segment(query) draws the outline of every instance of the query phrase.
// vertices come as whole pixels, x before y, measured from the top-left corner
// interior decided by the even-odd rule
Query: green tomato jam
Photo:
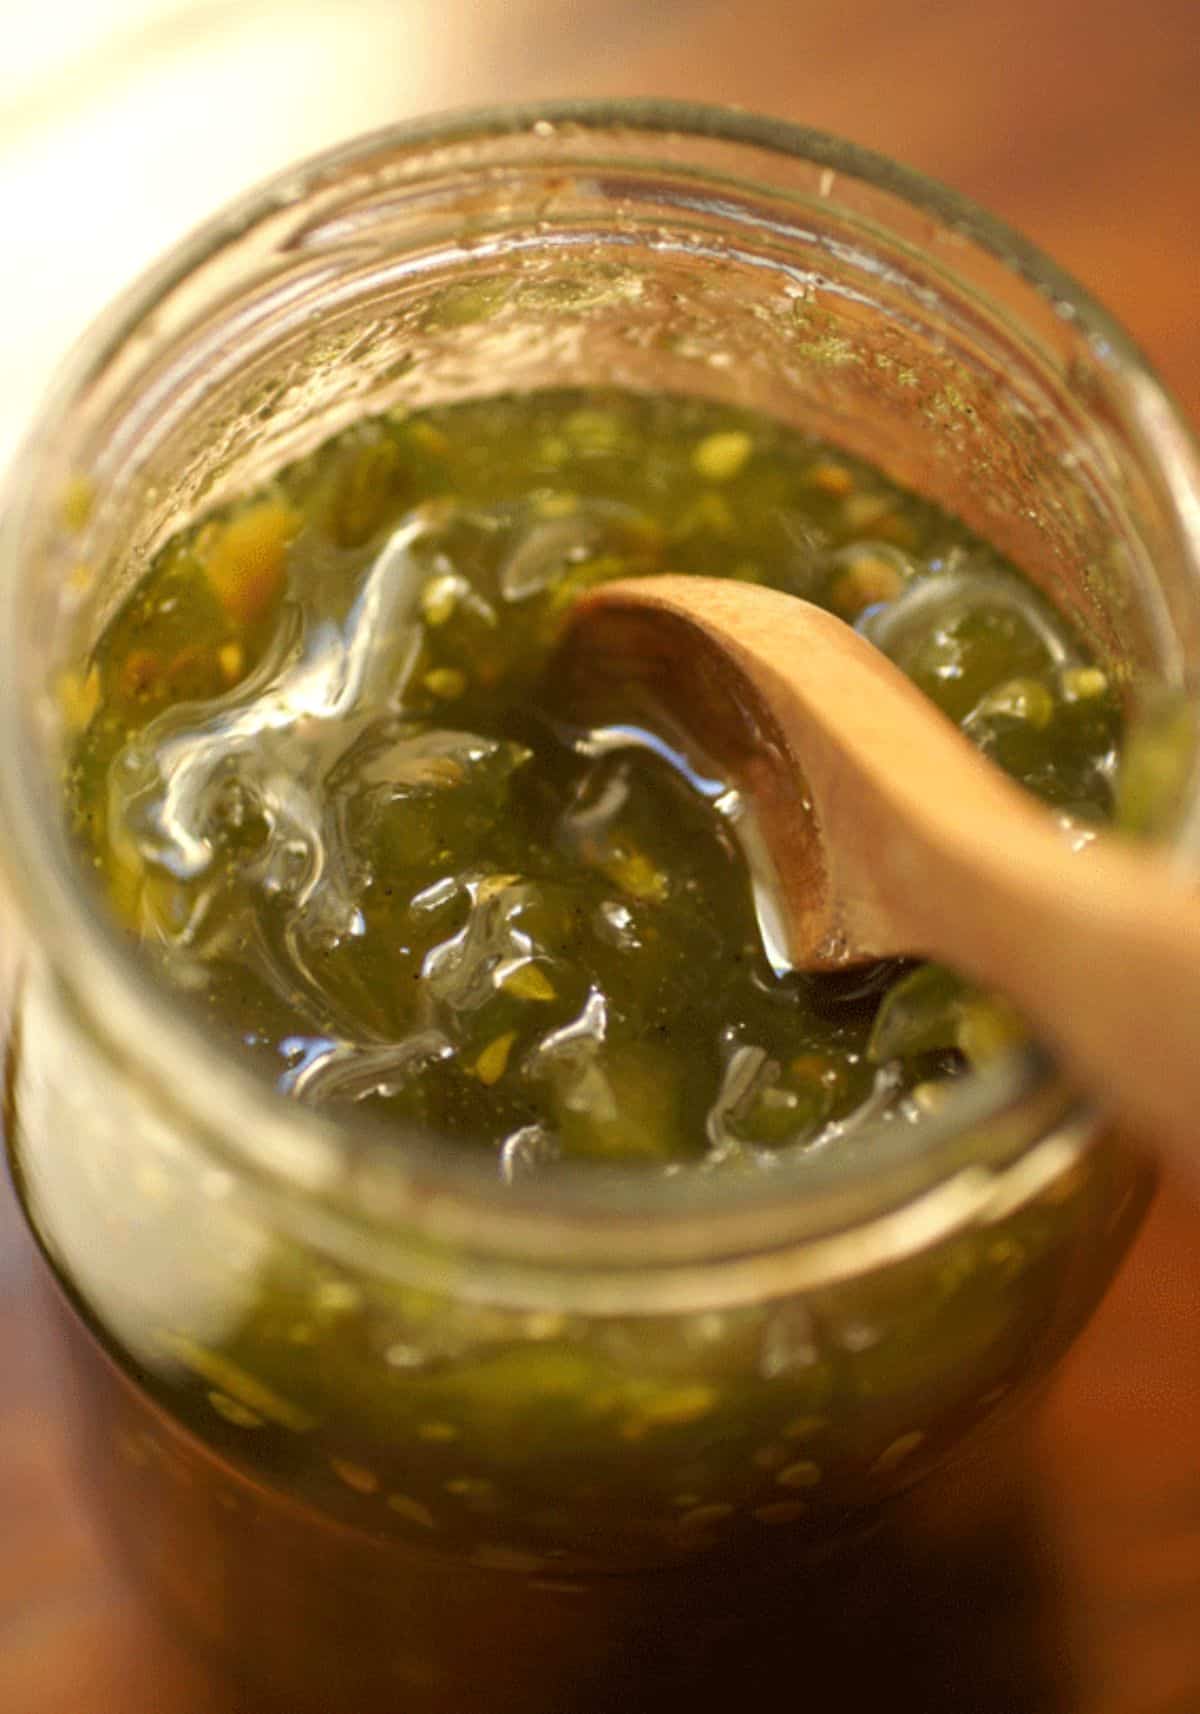
[[[419,1132],[456,1151],[490,1151],[502,1180],[555,1171],[744,1175],[870,1145],[878,1121],[908,1127],[1018,1027],[1002,1007],[933,965],[801,977],[775,959],[739,842],[737,794],[630,709],[599,725],[560,694],[554,651],[573,599],[605,580],[667,572],[759,580],[827,605],[883,648],[997,762],[1042,797],[1082,841],[1110,815],[1120,724],[1113,685],[1043,599],[983,541],[854,460],[762,418],[699,401],[579,391],[496,398],[362,423],[164,545],[61,698],[74,737],[66,787],[74,838],[118,918],[177,998],[291,1100],[371,1115],[378,1154]],[[319,1195],[274,1196],[192,1136],[159,1091],[128,1078],[49,984],[29,983],[10,1052],[8,1121],[19,1189],[64,1293],[82,1435],[127,1553],[169,1609],[245,1674],[274,1685],[288,1714],[546,1714],[675,1705],[644,1690],[652,1669],[674,1685],[771,1593],[789,1603],[774,1631],[792,1638],[805,1556],[859,1537],[884,1505],[1048,1368],[1093,1308],[1139,1211],[1146,1180],[1120,1147],[1054,1140],[971,1219],[889,1218],[826,1246],[803,1286],[755,1253],[726,1274],[646,1262],[620,1297],[592,1296],[557,1265],[497,1275],[485,1250],[328,1227]],[[613,1697],[623,1659],[637,1698]]]
[[[1119,716],[1111,684],[1031,586],[964,528],[856,462],[774,423],[711,404],[612,392],[499,398],[362,423],[166,545],[101,640],[90,675],[66,688],[81,729],[69,781],[73,825],[123,920],[161,971],[243,1053],[298,1102],[359,1106],[389,1126],[492,1149],[506,1178],[568,1159],[720,1169],[833,1146],[866,1119],[912,1122],[963,1068],[1011,1038],[1012,1020],[944,973],[887,967],[840,976],[798,976],[772,959],[737,836],[738,794],[693,768],[661,735],[632,722],[582,726],[554,698],[553,650],[572,600],[606,580],[670,571],[764,582],[829,607],[873,639],[995,760],[1069,820],[1088,825],[1110,816]]]

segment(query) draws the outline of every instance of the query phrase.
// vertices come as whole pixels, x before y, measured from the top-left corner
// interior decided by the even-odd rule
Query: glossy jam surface
[[[1109,816],[1119,723],[1112,687],[1029,585],[957,524],[838,453],[766,421],[700,402],[615,394],[552,393],[461,404],[411,417],[364,422],[166,546],[103,637],[89,671],[64,688],[79,731],[69,797],[76,830],[121,916],[165,975],[292,1098],[321,1104],[356,1103],[389,1125],[492,1148],[506,1178],[575,1158],[666,1167],[766,1165],[782,1151],[823,1151],[869,1118],[914,1122],[953,1076],[1006,1038],[1010,1021],[943,973],[887,967],[819,978],[778,969],[763,938],[738,837],[738,794],[693,768],[657,733],[633,722],[579,725],[555,693],[552,651],[573,598],[606,579],[668,571],[764,581],[825,605],[866,631],[987,752],[1082,829]]]

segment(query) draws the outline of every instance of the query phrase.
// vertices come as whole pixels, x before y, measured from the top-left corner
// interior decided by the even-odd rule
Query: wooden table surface
[[[1025,230],[1095,291],[1131,329],[1194,418],[1200,417],[1200,6],[1192,0],[621,0],[395,0],[428,37],[432,17],[440,50],[405,78],[398,113],[557,94],[660,94],[736,102],[851,136],[954,184]],[[878,1656],[879,1699],[902,1714],[1190,1714],[1200,1712],[1200,1199],[1167,1182],[1119,1280],[1060,1374],[1026,1448],[928,1513],[907,1591],[862,1652]],[[31,1311],[29,1263],[6,1182],[0,1186],[0,1709],[6,1714],[249,1714],[201,1677],[148,1623],[111,1568],[74,1491],[55,1378]],[[356,8],[348,3],[338,27],[356,28]]]

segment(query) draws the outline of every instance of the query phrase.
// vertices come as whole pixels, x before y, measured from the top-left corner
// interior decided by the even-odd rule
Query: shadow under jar
[[[1188,678],[1200,656],[1199,485],[1189,440],[1173,408],[1118,328],[1027,245],[953,196],[853,147],[792,128],[709,109],[633,103],[473,114],[378,134],[276,180],[183,246],[95,330],[51,398],[12,478],[2,545],[0,802],[19,947],[8,1049],[8,1136],[17,1188],[57,1289],[51,1293],[72,1365],[80,1444],[124,1554],[149,1592],[232,1670],[299,1711],[550,1714],[600,1705],[616,1658],[635,1689],[681,1682],[759,1588],[803,1588],[823,1556],[854,1547],[895,1494],[930,1474],[1032,1390],[1087,1319],[1135,1228],[1150,1182],[1135,1153],[1072,1100],[1038,1052],[1021,1050],[974,1077],[928,1122],[749,1177],[572,1171],[505,1185],[490,1160],[293,1106],[229,1057],[128,947],[68,842],[62,812],[64,674],[76,673],[162,542],[366,413],[534,389],[599,385],[733,402],[840,445],[958,517],[1024,568],[1121,684],[1130,734],[1169,716],[1180,739],[1144,810],[1147,831],[1196,861],[1198,809]]]

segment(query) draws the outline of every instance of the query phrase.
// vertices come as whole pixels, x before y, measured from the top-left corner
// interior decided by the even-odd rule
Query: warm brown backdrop
[[[443,49],[418,106],[556,95],[660,94],[735,102],[846,134],[944,179],[1001,213],[1049,249],[1125,320],[1192,415],[1200,419],[1200,4],[1194,0],[601,0],[432,0]],[[1037,1424],[1032,1448],[928,1514],[908,1597],[873,1647],[879,1650],[879,1702],[898,1714],[1190,1714],[1200,1712],[1200,1200],[1168,1182],[1120,1280],[1062,1373]],[[53,1373],[37,1339],[29,1307],[29,1266],[6,1185],[0,1185],[0,1708],[7,1714],[251,1714],[205,1683],[144,1622],[93,1538],[72,1490]]]

